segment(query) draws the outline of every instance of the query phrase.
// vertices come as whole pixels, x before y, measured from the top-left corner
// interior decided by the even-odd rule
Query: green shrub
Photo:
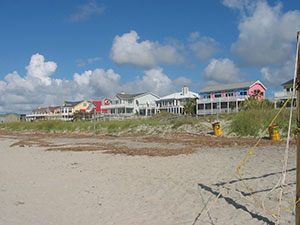
[[[260,135],[260,133],[266,129],[279,110],[277,109],[257,110],[251,109],[253,110],[242,111],[238,113],[233,114],[232,121],[230,127],[230,131],[235,133],[239,136],[252,136],[256,137]],[[276,120],[273,125],[278,125],[283,137],[287,136],[288,128],[289,117],[290,109],[284,109],[281,113]],[[296,115],[294,111],[292,121],[292,130],[294,130],[296,126]]]

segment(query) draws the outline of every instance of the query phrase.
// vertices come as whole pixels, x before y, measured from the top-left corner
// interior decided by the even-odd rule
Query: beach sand
[[[206,143],[196,140],[211,140],[215,137],[203,137],[178,135],[173,137],[158,138],[144,137],[105,137],[46,135],[11,133],[1,132],[0,140],[0,224],[7,225],[80,225],[113,225],[179,225],[192,224],[210,197],[218,194],[223,182],[227,181],[250,149],[253,141],[239,142],[239,138],[230,140],[224,146],[210,141]],[[265,207],[276,211],[278,202],[279,188],[266,196],[268,192],[277,182],[281,174],[285,145],[284,141],[274,143],[264,139],[264,144],[256,149],[254,153],[241,170],[242,175],[259,201],[265,198]],[[227,188],[223,198],[219,199],[206,216],[201,215],[196,224],[275,224],[276,218],[262,210],[249,194],[240,179],[236,178]],[[293,143],[290,150],[286,185],[282,207],[287,207],[295,201],[295,171],[296,147]],[[281,214],[281,224],[295,224],[294,208]],[[186,154],[169,154],[178,150]],[[157,154],[158,151],[165,151],[167,156]],[[144,149],[149,149],[141,154],[137,154]]]

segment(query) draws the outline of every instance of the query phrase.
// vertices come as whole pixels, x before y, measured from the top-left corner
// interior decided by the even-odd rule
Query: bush
[[[242,105],[242,110],[255,110],[268,109],[272,109],[273,107],[273,103],[266,99],[261,100],[257,100],[254,98],[249,98],[249,99],[243,102]]]
[[[270,109],[264,110],[266,109],[256,110],[252,109],[252,110],[243,111],[238,113],[235,113],[232,118],[232,122],[230,126],[230,131],[235,133],[239,136],[252,136],[256,137],[260,135],[260,133],[266,129],[279,110],[277,109]],[[273,125],[279,125],[279,128],[283,137],[287,136],[288,128],[289,117],[290,109],[284,109],[281,113],[276,120]],[[296,128],[296,116],[295,111],[293,114],[292,131]]]

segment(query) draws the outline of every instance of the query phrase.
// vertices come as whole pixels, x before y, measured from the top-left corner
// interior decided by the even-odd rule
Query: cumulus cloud
[[[26,68],[27,70],[27,77],[39,79],[42,83],[46,85],[50,85],[51,83],[51,79],[48,77],[50,76],[56,71],[57,65],[56,63],[51,61],[49,62],[45,62],[44,56],[43,56],[39,54],[36,54],[32,56],[29,64]]]
[[[87,70],[80,74],[76,72],[71,80],[52,79],[51,76],[54,73],[57,66],[55,62],[47,62],[42,55],[36,54],[31,57],[30,64],[26,66],[27,72],[25,76],[21,76],[15,71],[6,75],[4,79],[0,81],[0,113],[13,112],[23,113],[31,111],[38,106],[45,107],[52,104],[57,105],[61,105],[64,101],[91,100],[95,100],[103,98],[111,97],[116,93],[123,91],[127,93],[136,93],[150,91],[161,96],[169,94],[175,90],[176,86],[176,81],[172,81],[167,74],[164,73],[162,68],[157,67],[150,69],[144,71],[143,75],[130,82],[122,83],[122,77],[112,69],[105,70],[100,68],[93,70]],[[179,79],[184,82],[189,80],[183,77]]]
[[[248,13],[251,13],[253,10],[255,6],[255,2],[257,1],[249,0],[222,0],[222,3],[226,6],[233,9],[237,9],[241,11],[242,16],[244,16]]]
[[[208,59],[220,50],[218,49],[219,43],[212,38],[210,37],[203,36],[201,37],[199,32],[194,32],[192,33],[191,33],[188,39],[191,43],[189,45],[190,50],[192,50],[196,56],[200,61],[203,61]]]
[[[78,12],[71,15],[70,16],[67,20],[69,22],[76,22],[83,21],[87,20],[94,15],[98,15],[103,13],[105,10],[105,6],[99,6],[97,2],[98,1],[92,0],[85,4],[78,6]]]
[[[215,83],[224,83],[237,82],[240,80],[239,77],[239,70],[236,66],[230,59],[226,58],[224,59],[212,59],[209,64],[204,70],[204,78],[212,84]]]
[[[182,88],[184,86],[191,86],[192,84],[192,80],[188,78],[184,77],[180,77],[176,79],[173,81],[173,82],[176,87],[178,87]]]
[[[145,68],[151,68],[155,67],[160,64],[176,64],[183,63],[184,59],[177,51],[176,47],[169,45],[162,45],[157,42],[153,42],[148,40],[139,42],[138,41],[140,38],[136,31],[133,30],[128,33],[126,33],[121,36],[117,35],[114,39],[112,47],[110,54],[110,58],[117,64],[129,64]]]
[[[252,66],[259,66],[282,65],[288,60],[294,49],[294,42],[296,39],[296,34],[299,29],[300,31],[300,11],[298,10],[283,12],[281,2],[277,3],[275,6],[271,6],[265,1],[251,1],[224,0],[223,4],[229,7],[241,10],[242,16],[238,28],[240,33],[237,41],[231,45],[231,50],[234,55],[240,57],[245,65]]]
[[[295,60],[288,60],[283,66],[278,68],[264,67],[261,69],[262,79],[268,84],[276,87],[280,87],[281,84],[293,78],[294,76],[294,74]]]
[[[165,95],[173,91],[174,91],[174,87],[172,81],[167,75],[163,73],[163,69],[161,68],[152,68],[154,69],[147,70],[141,80],[136,79],[136,87],[140,87],[139,88],[141,92],[148,91],[150,91],[161,96]]]

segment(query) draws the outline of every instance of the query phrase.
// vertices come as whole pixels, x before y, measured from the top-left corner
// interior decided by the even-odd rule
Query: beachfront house
[[[73,113],[80,113],[86,112],[87,108],[88,109],[91,104],[91,102],[87,101],[83,100],[85,101],[74,101],[76,102],[69,101],[65,101],[63,105],[61,107],[61,119],[67,121],[71,121],[73,118]]]
[[[157,111],[158,113],[163,111],[175,114],[184,114],[184,105],[191,99],[196,99],[200,96],[196,93],[191,91],[190,92],[188,87],[184,86],[181,92],[178,92],[162,97],[160,100],[156,101]]]
[[[275,108],[279,107],[292,95],[293,89],[293,79],[292,79],[280,85],[283,86],[283,91],[279,92],[274,92],[274,96],[272,100],[274,102],[274,106]],[[296,107],[296,101],[297,95],[295,94],[293,98],[293,107]],[[288,103],[288,107],[292,104]]]
[[[102,110],[106,110],[107,111],[102,113],[108,115],[117,115],[122,116],[133,115],[135,114],[147,116],[152,115],[156,113],[156,106],[155,101],[159,100],[159,96],[150,92],[141,93],[135,94],[127,94],[123,93],[119,93],[112,97],[109,105],[102,105]]]
[[[252,81],[235,83],[218,85],[212,86],[208,86],[199,91],[199,98],[196,102],[196,111],[197,115],[204,115],[215,114],[221,112],[228,112],[239,111],[242,102],[246,100],[252,96],[258,100],[265,99],[265,95],[266,87],[258,80]]]
[[[56,106],[52,105],[48,107],[42,107],[44,108],[38,107],[33,110],[31,114],[27,114],[25,118],[26,121],[30,121],[40,119],[59,119],[60,115],[60,106]]]

